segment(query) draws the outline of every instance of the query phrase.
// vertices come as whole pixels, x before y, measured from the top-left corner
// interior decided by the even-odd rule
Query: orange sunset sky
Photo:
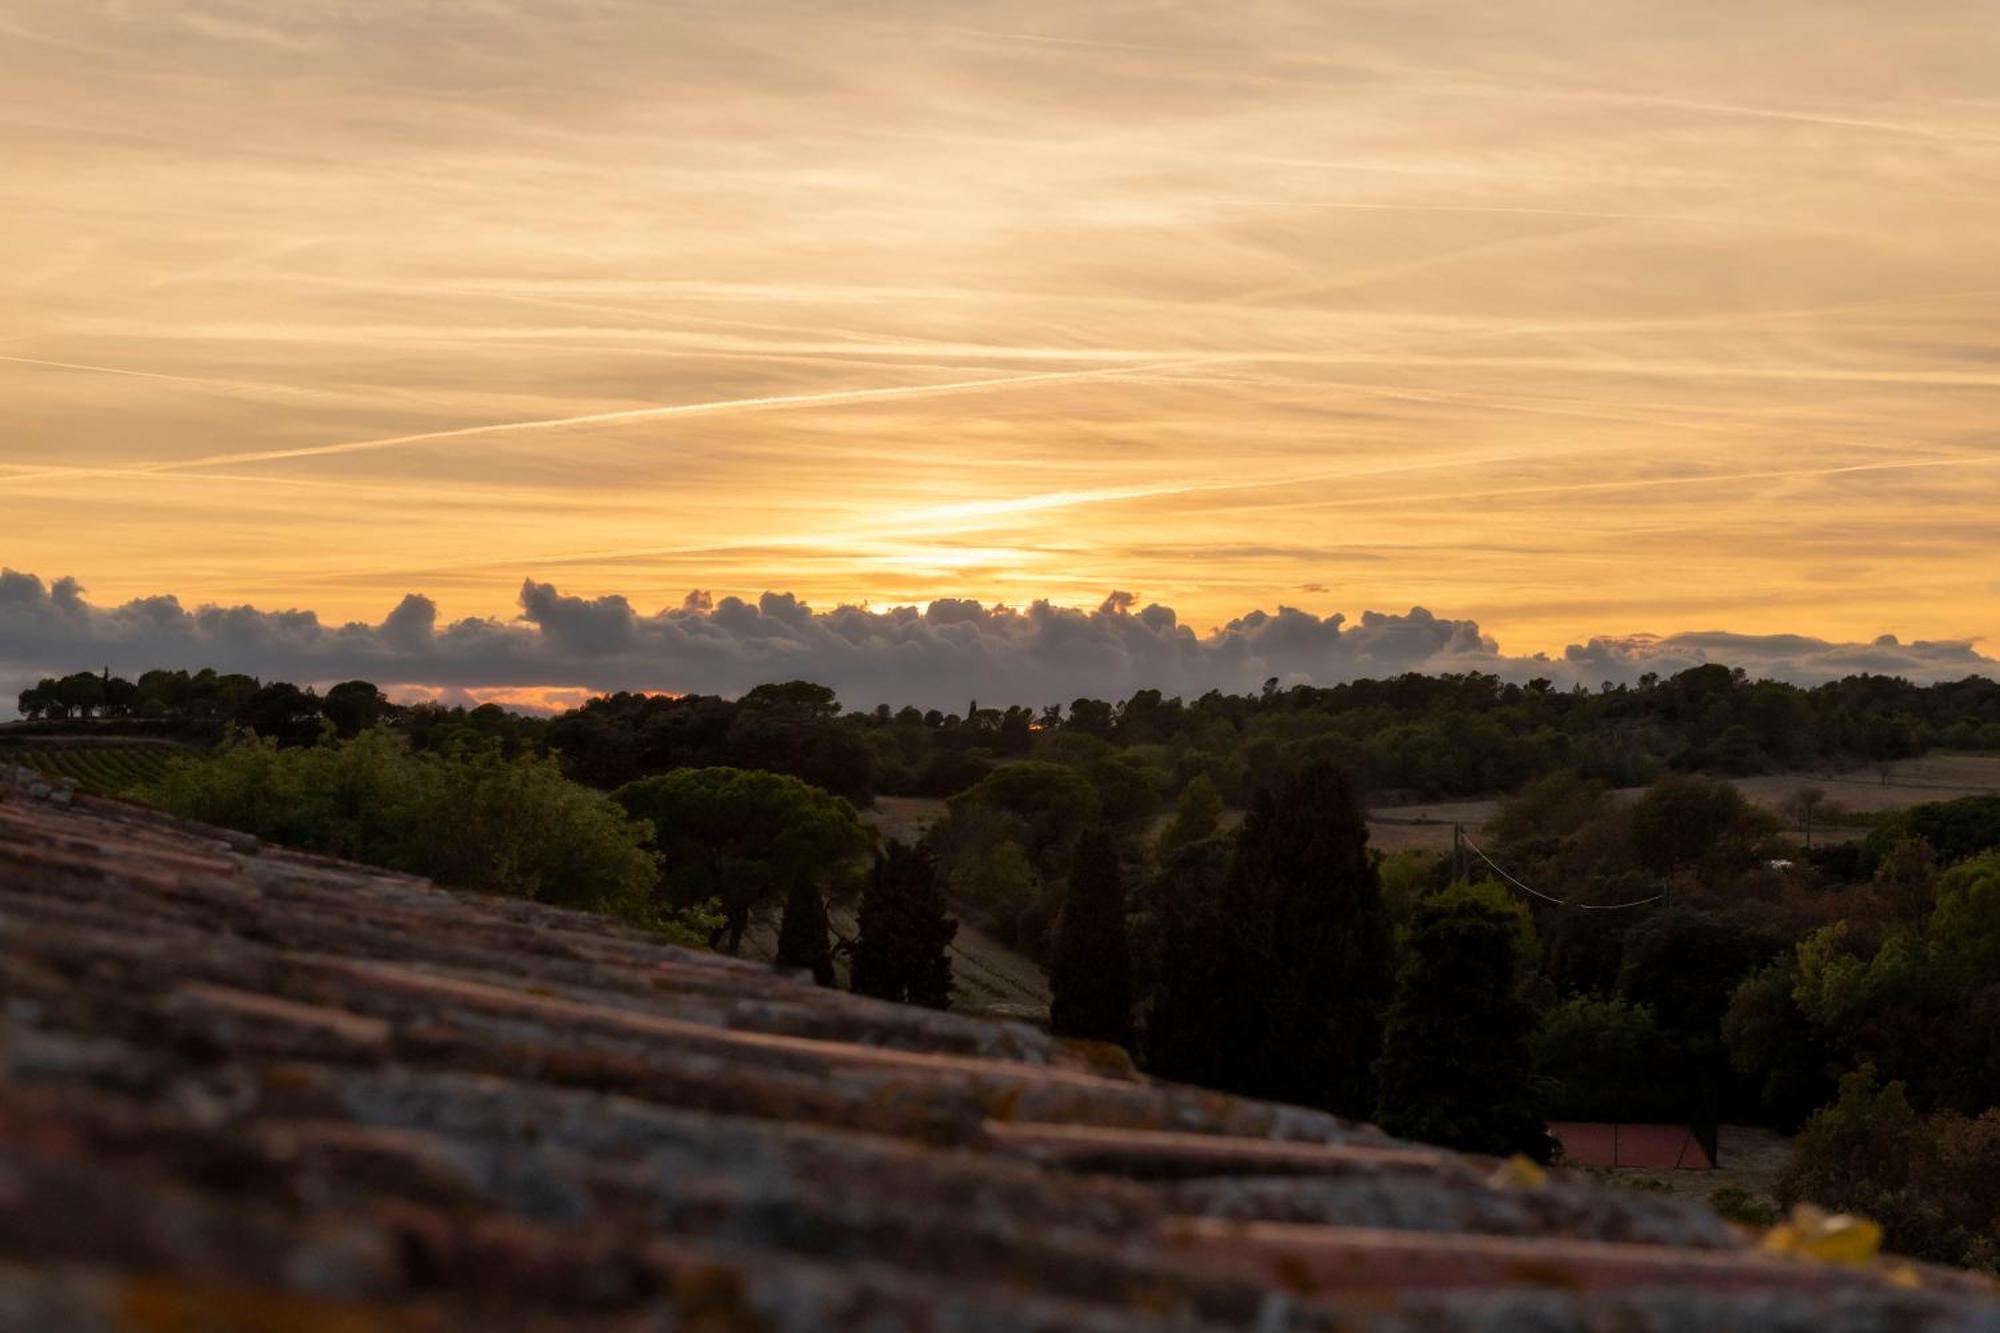
[[[1170,605],[1199,629],[1255,608],[1431,610],[1475,620],[1509,652],[1555,651],[1590,634],[1693,630],[1979,639],[2000,631],[2000,13],[1993,0],[1476,3],[625,0],[188,0],[184,3],[0,0],[0,563],[48,579],[73,574],[100,605],[158,593],[376,621],[409,591],[434,597],[443,617],[509,614],[525,576],[652,610],[697,589],[887,606],[944,596],[1094,606],[1114,587]]]

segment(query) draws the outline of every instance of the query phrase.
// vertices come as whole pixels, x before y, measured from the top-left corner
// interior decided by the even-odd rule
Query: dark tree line
[[[1980,677],[1922,687],[1890,677],[1859,675],[1808,690],[1706,665],[1631,686],[1557,690],[1545,679],[1516,684],[1486,674],[1418,675],[1234,695],[1213,691],[1188,701],[1145,689],[1120,702],[1081,698],[1063,706],[990,708],[971,701],[962,712],[885,707],[847,713],[826,687],[798,681],[761,686],[738,699],[622,693],[600,697],[553,719],[522,718],[492,706],[470,711],[390,704],[369,681],[346,682],[325,692],[216,671],[148,671],[134,681],[96,671],[44,679],[19,696],[24,716],[56,720],[143,719],[197,728],[245,727],[287,743],[310,743],[324,719],[344,738],[385,721],[421,740],[441,727],[502,736],[510,751],[548,749],[576,779],[606,789],[676,769],[724,766],[784,772],[864,805],[878,794],[948,797],[969,790],[1002,766],[1027,758],[1065,764],[1089,780],[1109,821],[1129,824],[1167,807],[1197,778],[1205,779],[1227,805],[1246,806],[1255,791],[1310,756],[1334,760],[1365,790],[1432,798],[1510,791],[1548,773],[1573,772],[1617,786],[1639,785],[1671,772],[1755,773],[1825,765],[1883,763],[1933,748],[2000,749],[2000,682]]]

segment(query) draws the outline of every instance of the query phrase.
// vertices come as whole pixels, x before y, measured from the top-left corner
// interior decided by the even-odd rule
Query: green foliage
[[[328,690],[321,705],[322,714],[335,726],[339,738],[350,740],[378,724],[386,714],[390,706],[388,700],[373,683],[357,680],[338,684]]]
[[[1174,818],[1162,835],[1160,843],[1161,850],[1168,853],[1214,835],[1219,828],[1224,804],[1213,781],[1207,775],[1197,775],[1186,784],[1177,800]]]
[[[1439,876],[1447,872],[1442,868],[1440,855],[1433,852],[1413,850],[1384,855],[1377,864],[1385,912],[1397,939],[1401,940],[1418,908],[1430,895]]]
[[[972,806],[998,812],[1018,820],[1024,837],[1023,849],[1031,863],[1046,877],[1058,876],[1069,863],[1077,837],[1097,819],[1102,804],[1095,786],[1067,765],[1036,761],[1004,765],[952,802],[953,813]]]
[[[1780,1215],[1776,1205],[1735,1185],[1726,1185],[1713,1190],[1709,1195],[1709,1202],[1718,1214],[1728,1221],[1755,1228],[1768,1229],[1776,1224]]]
[[[598,698],[548,724],[547,740],[575,777],[595,785],[614,787],[648,776],[688,769],[727,767],[782,773],[841,796],[863,802],[873,798],[879,765],[878,752],[858,727],[839,717],[840,707],[827,687],[797,681],[758,687],[736,701],[701,695],[668,696],[620,693]]]
[[[1929,931],[1930,954],[1935,967],[1954,984],[1967,990],[1985,982],[2000,980],[2000,851],[1958,864],[1943,874],[1936,883],[1936,909],[1931,919]]]
[[[1956,866],[1938,879],[1938,910],[1917,928],[1900,923],[1878,936],[1843,919],[1810,934],[1795,948],[1790,972],[1792,1001],[1818,1048],[1830,1053],[1842,1067],[1865,1063],[1907,1085],[1922,1107],[1952,1107],[1970,1114],[2000,1103],[2000,920],[2000,857],[1986,856]],[[1774,1041],[1759,1034],[1778,1025],[1769,1016],[1775,1004],[1761,989],[1740,992],[1732,1009],[1732,1054],[1742,1067],[1766,1055]],[[1761,1026],[1735,1016],[1748,1009],[1767,1014]]]
[[[1081,765],[1080,771],[1096,790],[1100,819],[1120,828],[1129,828],[1146,820],[1157,808],[1159,799],[1154,776],[1140,760],[1129,754],[1106,754]]]
[[[470,751],[451,756],[413,755],[393,737],[377,729],[348,742],[310,748],[282,748],[272,739],[239,735],[208,756],[178,760],[144,796],[174,814],[252,833],[273,842],[421,875],[455,886],[513,894],[556,905],[606,912],[648,925],[659,921],[651,896],[657,873],[644,846],[649,826],[629,819],[609,799],[566,780],[552,759],[504,758],[492,751]]]
[[[1258,794],[1239,835],[1225,890],[1214,894],[1205,883],[1163,917],[1160,976],[1151,1011],[1148,1048],[1154,1069],[1164,1075],[1366,1119],[1376,1105],[1373,1064],[1381,1049],[1381,1023],[1393,982],[1392,940],[1364,820],[1346,774],[1330,764],[1312,761]]]
[[[1863,842],[1861,870],[1864,875],[1875,875],[1883,860],[1899,842],[1907,838],[1920,838],[1929,845],[1940,864],[1948,866],[2000,847],[2000,795],[1982,795],[1917,805],[1884,819]]]
[[[1827,1067],[1831,1058],[1821,1030],[1806,1016],[1795,997],[1800,985],[1797,956],[1784,954],[1749,976],[1739,985],[1722,1022],[1722,1034],[1733,1071],[1751,1084],[1758,1106],[1781,1129],[1796,1126],[1834,1091]]]
[[[1457,881],[1448,886],[1432,900],[1442,906],[1476,905],[1507,924],[1514,952],[1516,973],[1525,987],[1536,975],[1541,965],[1541,951],[1531,910],[1514,892],[1491,879],[1473,882]]]
[[[1677,906],[1651,912],[1627,934],[1617,985],[1618,996],[1649,1007],[1662,1028],[1685,1038],[1709,1039],[1719,1032],[1721,1020],[1741,980],[1780,950],[1777,942],[1718,913]]]
[[[1126,929],[1126,904],[1115,839],[1107,827],[1089,828],[1078,840],[1070,879],[1057,929],[1049,972],[1052,997],[1051,1030],[1055,1036],[1082,1038],[1125,1046],[1131,1046],[1133,1001],[1130,958]]]
[[[1630,855],[1636,868],[1662,877],[1695,870],[1711,878],[1739,870],[1757,861],[1776,830],[1776,820],[1749,804],[1735,787],[1725,782],[1695,777],[1673,777],[1655,783],[1632,807],[1629,840]]]
[[[1246,1042],[1271,1039],[1260,1007],[1266,957],[1258,924],[1235,898],[1230,881],[1235,849],[1226,839],[1211,839],[1189,845],[1172,854],[1144,890],[1138,970],[1147,978],[1146,1064],[1154,1074],[1211,1087],[1237,1089],[1247,1084]]]
[[[1793,1158],[1776,1183],[1780,1202],[1809,1201],[1830,1209],[1861,1214],[1883,1225],[1887,1246],[1903,1253],[1939,1262],[1989,1267],[2000,1252],[2000,1109],[1990,1109],[1975,1118],[1948,1112],[1923,1116],[1912,1107],[1902,1082],[1880,1083],[1872,1066],[1843,1077],[1838,1100],[1812,1117],[1794,1144]]]
[[[872,846],[872,837],[849,802],[788,775],[730,768],[685,769],[632,783],[614,793],[615,800],[634,816],[652,823],[669,904],[686,905],[716,900],[726,921],[720,938],[736,953],[752,914],[769,903],[790,902],[802,884],[823,894]]]
[[[1497,905],[1474,892],[1445,895],[1421,907],[1414,917],[1385,1028],[1383,1054],[1375,1067],[1380,1086],[1379,1124],[1392,1134],[1473,1152],[1502,1155],[1520,1152],[1546,1161],[1552,1148],[1530,1072],[1529,1041],[1536,1019],[1522,993],[1526,972],[1519,934],[1521,922],[1511,904]]]
[[[1934,906],[1934,887],[1938,870],[1935,851],[1923,837],[1906,835],[1898,838],[1876,863],[1872,880],[1890,895],[1902,917],[1907,920],[1919,920]]]
[[[1572,836],[1606,812],[1610,798],[1606,785],[1600,779],[1588,778],[1565,768],[1536,779],[1504,801],[1487,827],[1488,834],[1502,847]]]
[[[1623,1000],[1577,996],[1564,1001],[1544,1015],[1528,1042],[1528,1063],[1544,1086],[1545,1105],[1551,1119],[1591,1121],[1639,1121],[1670,1120],[1685,1114],[1688,1109],[1661,1073],[1674,1062],[1670,1039],[1659,1029],[1649,1008]]]
[[[858,909],[858,937],[853,954],[851,985],[857,993],[939,1009],[947,1007],[953,986],[949,948],[959,924],[948,916],[936,858],[927,846],[912,847],[893,841],[877,857]]]

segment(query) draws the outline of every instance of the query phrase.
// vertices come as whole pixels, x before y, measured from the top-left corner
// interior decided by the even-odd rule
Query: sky
[[[204,652],[265,669],[336,670],[348,621],[375,636],[361,662],[434,686],[740,688],[785,668],[949,693],[988,678],[837,655],[913,622],[980,638],[995,688],[1010,688],[1020,636],[1067,624],[1166,647],[1114,651],[1106,681],[1207,661],[1185,679],[1238,682],[1274,665],[1308,679],[1394,664],[1562,661],[1586,678],[1610,655],[1710,654],[1807,679],[1856,660],[1919,673],[1987,669],[2000,613],[2000,7],[1987,0],[1397,2],[432,0],[0,0],[0,565],[0,677],[97,657]],[[1317,624],[1414,626],[1430,656],[1262,657],[1242,646],[1284,607]],[[673,627],[763,646],[713,672],[663,646]],[[302,658],[217,637],[223,624],[321,644]],[[492,632],[447,672],[436,656],[459,622]],[[1056,691],[1077,662],[1045,651],[1034,686]],[[598,639],[551,631],[572,605],[596,616]],[[430,627],[414,659],[392,650],[411,614]]]

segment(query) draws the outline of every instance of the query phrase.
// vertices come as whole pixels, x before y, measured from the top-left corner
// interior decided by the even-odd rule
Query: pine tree
[[[1501,1155],[1519,1152],[1546,1159],[1550,1144],[1534,1091],[1530,1042],[1536,1018],[1523,993],[1523,967],[1517,914],[1461,891],[1422,905],[1413,921],[1377,1071],[1382,1095],[1377,1121],[1391,1133],[1464,1151]]]
[[[833,959],[829,941],[830,924],[824,899],[811,881],[802,877],[794,883],[783,910],[774,965],[781,968],[810,971],[818,984],[829,987],[834,979]]]
[[[1125,898],[1115,840],[1107,827],[1093,826],[1080,837],[1074,855],[1070,880],[1058,925],[1050,971],[1052,1032],[1057,1036],[1082,1038],[1128,1046],[1132,1043],[1131,968],[1126,931]]]
[[[949,948],[959,924],[949,916],[935,857],[929,848],[892,841],[884,854],[879,854],[858,910],[858,939],[853,956],[851,983],[857,993],[939,1009],[947,1007],[953,986]]]

